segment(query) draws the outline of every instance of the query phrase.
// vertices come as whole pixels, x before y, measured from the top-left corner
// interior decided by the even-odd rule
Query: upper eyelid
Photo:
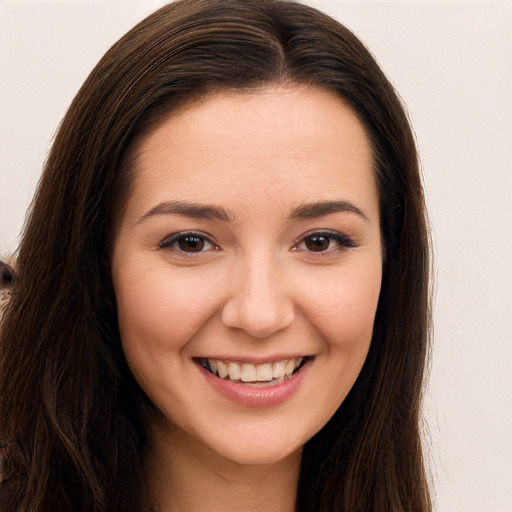
[[[300,236],[297,240],[294,245],[296,245],[313,236],[325,236],[328,238],[337,239],[341,239],[344,241],[348,242],[351,246],[355,247],[356,245],[351,237],[341,232],[335,230],[323,229],[319,229],[315,230],[312,230]]]
[[[182,238],[189,236],[196,236],[204,239],[213,245],[218,247],[218,245],[214,238],[210,235],[200,231],[191,230],[189,231],[182,231],[171,234],[163,238],[159,243],[159,247],[164,247],[173,243]]]

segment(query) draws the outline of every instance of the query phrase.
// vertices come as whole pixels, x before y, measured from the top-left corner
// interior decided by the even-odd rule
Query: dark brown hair
[[[428,242],[424,202],[416,149],[409,123],[395,91],[363,44],[345,27],[315,9],[297,3],[275,0],[182,0],[161,9],[136,26],[107,52],[79,91],[60,126],[27,221],[17,256],[19,277],[16,293],[9,301],[2,326],[0,353],[0,443],[10,447],[17,471],[0,488],[1,512],[151,511],[140,461],[145,444],[144,417],[150,406],[130,374],[122,353],[110,272],[109,247],[116,220],[130,191],[130,173],[124,162],[136,139],[175,108],[214,92],[251,89],[276,83],[312,86],[335,92],[353,109],[365,127],[372,147],[380,201],[381,231],[385,250],[383,280],[370,350],[361,373],[348,396],[329,423],[305,446],[297,500],[298,511],[425,512],[431,508],[424,468],[419,422],[421,392],[428,352],[429,327]]]

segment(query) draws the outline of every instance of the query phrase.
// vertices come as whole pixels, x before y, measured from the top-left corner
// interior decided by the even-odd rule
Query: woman
[[[395,92],[367,50],[346,28],[312,8],[285,1],[187,0],[164,7],[135,27],[108,51],[82,87],[65,117],[51,151],[18,254],[19,281],[2,325],[0,394],[2,416],[0,438],[14,460],[15,472],[1,487],[2,511],[143,510],[430,511],[419,429],[420,398],[428,347],[428,249],[424,202],[415,146],[408,122]]]

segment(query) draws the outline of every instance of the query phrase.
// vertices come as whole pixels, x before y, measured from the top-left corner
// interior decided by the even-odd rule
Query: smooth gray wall
[[[435,315],[436,333],[431,382],[426,399],[426,415],[430,433],[430,465],[435,488],[438,512],[511,512],[512,452],[512,272],[511,268],[512,180],[510,150],[512,146],[511,69],[512,2],[508,0],[468,1],[367,1],[316,0],[308,2],[330,13],[353,29],[369,46],[403,97],[416,131],[424,169],[426,190],[436,246],[437,296]],[[54,133],[72,97],[104,51],[133,24],[165,2],[154,0],[39,1],[0,0],[0,257],[16,247],[16,239]]]

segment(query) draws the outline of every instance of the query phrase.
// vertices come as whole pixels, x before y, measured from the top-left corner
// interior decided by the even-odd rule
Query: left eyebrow
[[[302,204],[293,210],[291,216],[292,219],[306,219],[325,216],[330,214],[350,212],[355,214],[362,218],[366,222],[370,222],[368,216],[359,208],[349,201],[340,200],[338,201],[322,201]]]

